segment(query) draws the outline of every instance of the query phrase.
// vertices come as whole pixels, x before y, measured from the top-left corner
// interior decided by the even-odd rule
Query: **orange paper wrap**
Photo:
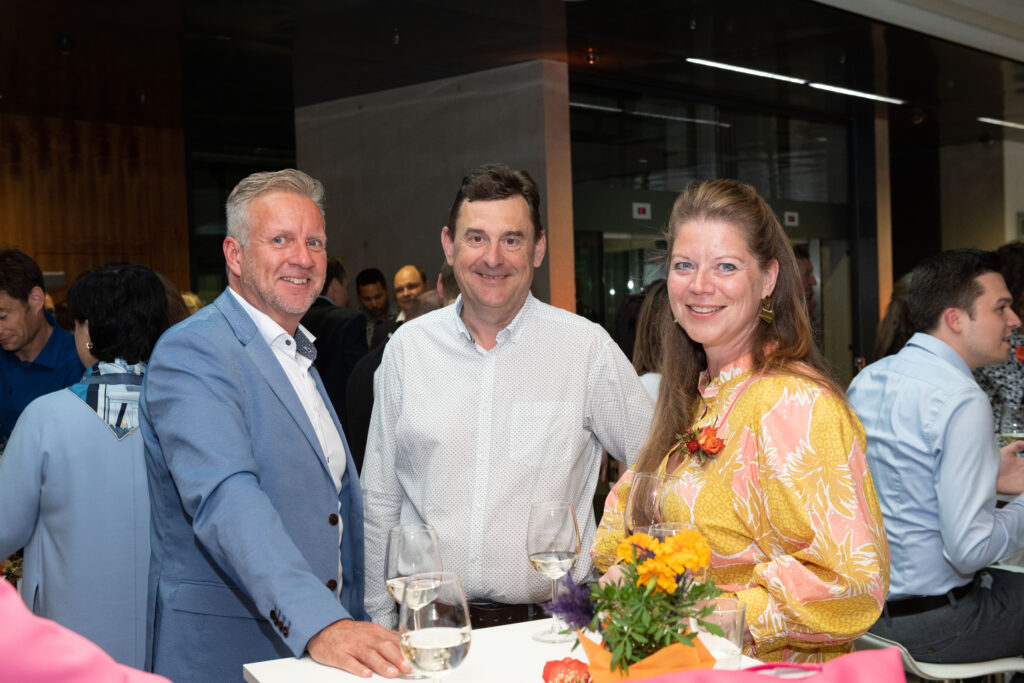
[[[592,683],[610,683],[639,680],[664,674],[686,670],[712,668],[716,661],[699,639],[694,639],[692,646],[676,643],[660,650],[629,667],[629,675],[623,675],[619,670],[611,671],[611,653],[604,648],[602,644],[592,641],[583,632],[578,632],[579,640],[587,655]]]

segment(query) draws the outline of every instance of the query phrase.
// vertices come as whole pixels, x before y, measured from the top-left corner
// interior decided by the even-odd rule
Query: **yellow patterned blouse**
[[[882,517],[864,454],[866,435],[858,419],[840,399],[809,380],[786,375],[752,377],[750,355],[726,367],[712,382],[701,381],[700,391],[707,409],[693,426],[698,429],[713,424],[725,447],[703,466],[689,456],[672,472],[683,481],[665,504],[665,521],[693,522],[712,546],[711,577],[723,591],[737,594],[745,601],[747,625],[755,641],[745,647],[745,654],[766,661],[822,661],[852,651],[852,640],[864,633],[878,618],[888,589],[889,553]],[[630,469],[609,493],[592,551],[597,568],[605,572],[623,535],[624,510],[633,473]]]

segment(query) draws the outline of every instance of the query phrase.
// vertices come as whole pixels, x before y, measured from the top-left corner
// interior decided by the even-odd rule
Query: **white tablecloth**
[[[582,646],[571,652],[574,641],[562,644],[545,644],[532,640],[532,633],[549,627],[550,619],[474,630],[469,652],[461,666],[444,678],[446,683],[527,683],[540,680],[544,664],[548,661],[570,656],[587,662]],[[288,658],[248,664],[243,667],[244,679],[249,683],[340,683],[368,680],[316,663],[307,656],[300,659]],[[744,666],[752,666],[758,663],[754,660],[744,657]],[[388,680],[375,674],[371,680]]]

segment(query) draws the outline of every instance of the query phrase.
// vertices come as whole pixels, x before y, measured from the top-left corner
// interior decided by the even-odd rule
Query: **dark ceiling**
[[[1008,136],[1024,142],[1024,133],[978,123],[977,116],[1005,117],[1008,105],[1024,94],[1024,65],[805,0],[656,0],[626,3],[619,0],[512,0],[498,4],[463,0],[253,0],[233,1],[185,0],[183,9],[184,109],[191,147],[201,153],[250,154],[287,158],[294,148],[293,107],[540,58],[567,60],[574,89],[615,90],[628,100],[630,91],[822,120],[841,120],[873,113],[873,103],[797,85],[690,65],[683,60],[695,56],[897,97],[908,104],[889,108],[894,138],[906,127],[930,126],[929,144],[949,145]]]

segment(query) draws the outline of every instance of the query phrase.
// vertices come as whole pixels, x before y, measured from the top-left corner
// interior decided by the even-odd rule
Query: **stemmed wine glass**
[[[672,491],[680,481],[679,477],[657,472],[635,473],[630,486],[624,518],[624,525],[627,536],[637,533],[650,533],[652,526],[666,521],[663,507],[666,494]]]
[[[409,576],[420,573],[442,570],[439,541],[435,528],[426,524],[408,524],[393,527],[389,533],[386,555],[386,588],[396,603],[401,604],[404,584]]]
[[[465,595],[459,578],[452,572],[429,572],[412,575],[405,582],[399,614],[400,647],[403,655],[416,673],[429,676],[435,683],[453,669],[459,666],[469,651],[471,629]]]
[[[557,580],[570,571],[580,552],[580,539],[574,507],[569,503],[564,501],[533,502],[530,511],[527,534],[527,547],[528,559],[533,568],[552,580],[552,601],[556,598]],[[551,643],[566,642],[576,637],[570,633],[563,633],[567,628],[556,616],[550,629],[533,634],[533,638],[538,641]]]

